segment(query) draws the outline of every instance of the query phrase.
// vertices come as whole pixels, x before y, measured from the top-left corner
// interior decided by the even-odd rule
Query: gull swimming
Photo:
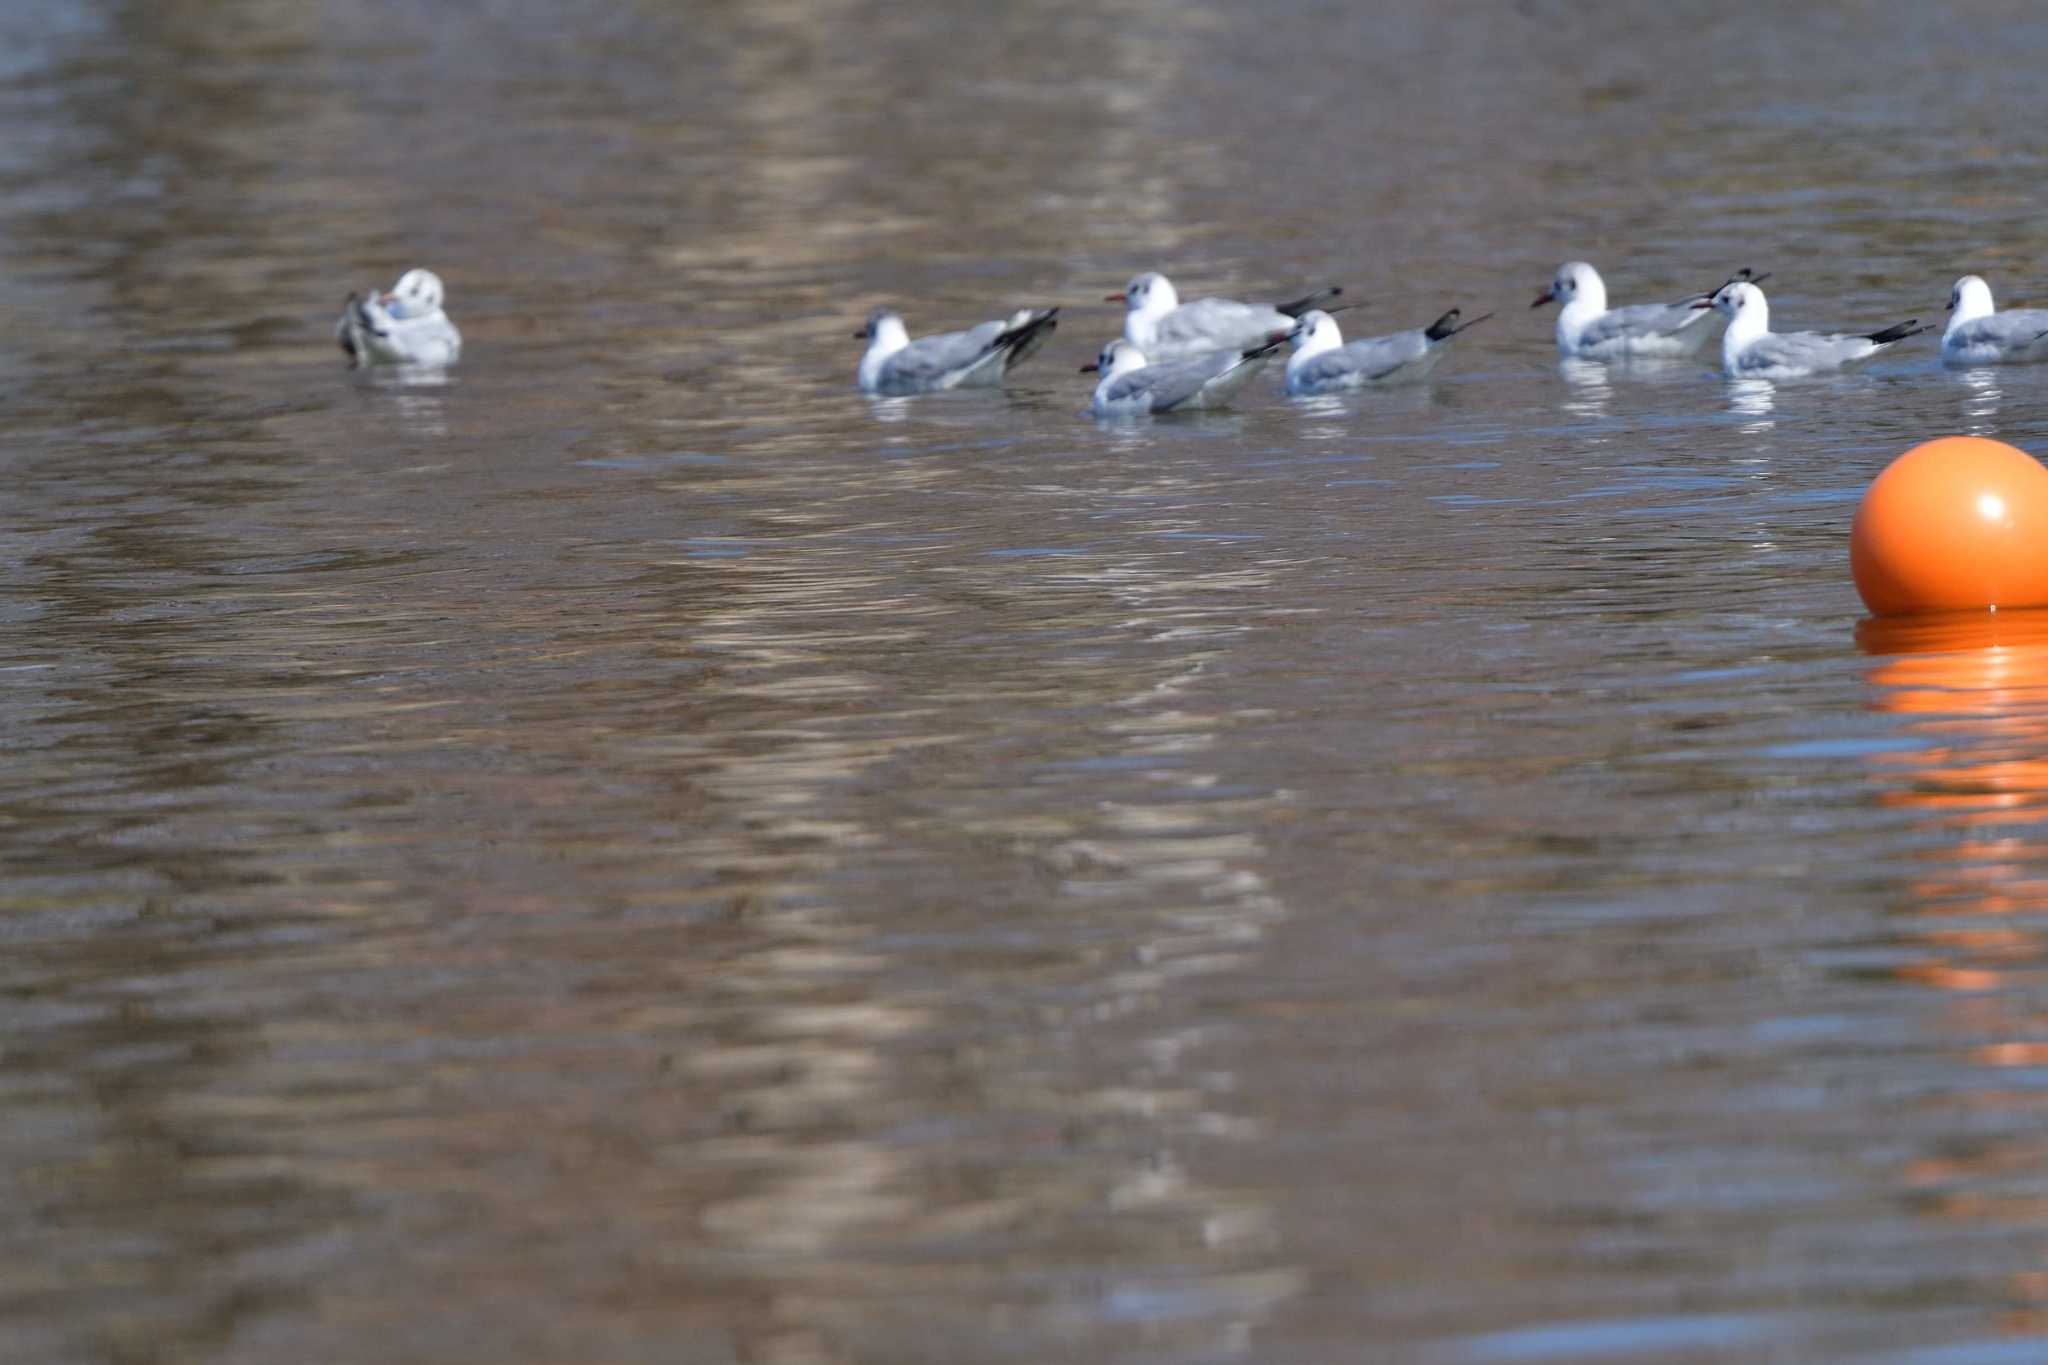
[[[1730,377],[1780,380],[1801,377],[1837,369],[1872,358],[1903,339],[1933,328],[1919,326],[1916,318],[1872,334],[1774,333],[1769,330],[1769,308],[1763,291],[1751,282],[1735,281],[1723,286],[1702,309],[1713,307],[1730,317],[1722,342],[1723,367]]]
[[[2048,309],[2017,309],[1996,311],[1989,284],[1977,275],[1965,275],[1955,283],[1948,306],[1952,314],[1941,341],[1941,355],[1945,364],[1958,366],[2048,361]]]
[[[1098,417],[1156,414],[1175,410],[1224,407],[1264,367],[1272,353],[1287,342],[1283,332],[1239,351],[1212,352],[1189,359],[1150,364],[1144,353],[1129,341],[1118,337],[1107,344],[1095,364],[1082,367],[1081,372],[1103,374],[1092,395],[1091,412]]]
[[[1460,310],[1453,307],[1429,326],[1346,343],[1331,313],[1316,308],[1303,314],[1291,335],[1295,348],[1286,365],[1285,392],[1296,397],[1420,379],[1434,369],[1453,338],[1490,317],[1490,313],[1460,324]]]
[[[350,293],[336,327],[336,340],[355,368],[378,365],[445,366],[458,360],[462,342],[460,332],[443,311],[444,286],[433,271],[416,267],[403,273],[389,292]]]
[[[1704,310],[1715,292],[1709,290],[1669,304],[1638,304],[1609,309],[1604,281],[1592,265],[1579,260],[1559,266],[1552,283],[1530,304],[1532,309],[1556,300],[1562,303],[1555,330],[1557,348],[1565,358],[1612,359],[1624,357],[1682,357],[1692,355],[1710,332]],[[1741,269],[1728,282],[1756,282],[1769,277]]]
[[[1332,286],[1298,299],[1270,306],[1217,298],[1205,298],[1183,305],[1172,283],[1162,273],[1146,272],[1133,277],[1124,290],[1106,296],[1105,301],[1126,303],[1125,338],[1153,361],[1169,361],[1222,352],[1238,352],[1261,344],[1275,333],[1288,334],[1302,314],[1343,293],[1340,286]]]
[[[966,330],[910,339],[901,315],[889,309],[876,310],[858,336],[870,341],[857,370],[858,386],[868,394],[898,396],[969,387],[998,386],[1007,372],[1035,352],[1057,325],[1058,308],[1020,308],[1006,320],[988,321]]]

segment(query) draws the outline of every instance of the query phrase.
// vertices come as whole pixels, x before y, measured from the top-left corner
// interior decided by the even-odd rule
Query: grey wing
[[[996,338],[1004,329],[1003,322],[991,321],[963,331],[933,335],[915,340],[889,358],[882,367],[881,382],[887,386],[913,387],[940,383],[946,376],[969,367],[987,355]]]
[[[1168,314],[1159,325],[1156,338],[1162,347],[1190,351],[1242,350],[1267,339],[1271,334],[1292,331],[1296,321],[1270,307],[1207,297],[1185,305]]]
[[[1964,326],[1963,335],[1965,342],[1973,344],[1992,344],[2004,349],[2021,349],[2034,344],[2048,332],[2048,309],[2016,309],[1997,312]]]
[[[1129,373],[1109,392],[1112,400],[1128,400],[1136,397],[1140,390],[1149,392],[1152,412],[1163,412],[1187,401],[1199,393],[1206,383],[1235,366],[1221,366],[1206,359],[1150,365]]]
[[[1367,379],[1385,378],[1400,368],[1423,358],[1430,351],[1430,344],[1422,330],[1411,330],[1349,343],[1341,350],[1351,357],[1355,368],[1363,371]]]
[[[1141,399],[1149,397],[1151,370],[1156,367],[1145,367],[1117,377],[1101,395],[1099,401],[1105,408],[1134,403]]]
[[[1360,362],[1351,354],[1349,345],[1324,352],[1305,361],[1296,369],[1293,383],[1297,389],[1310,390],[1360,382],[1369,376],[1362,374]]]
[[[1800,333],[1766,334],[1743,353],[1742,368],[1820,369],[1838,366],[1863,357],[1877,348],[1867,337],[1847,334]]]
[[[1621,339],[1635,339],[1669,335],[1699,322],[1710,310],[1693,308],[1689,301],[1681,304],[1641,304],[1612,309],[1588,325],[1581,335],[1581,345]]]

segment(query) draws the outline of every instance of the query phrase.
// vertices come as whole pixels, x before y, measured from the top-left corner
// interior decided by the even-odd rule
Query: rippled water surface
[[[1854,1361],[1925,1365],[2048,1360],[2048,632],[2027,623],[1859,629],[1844,539],[1861,488],[1905,444],[1959,430],[2048,447],[2048,373],[1946,373],[1922,339],[1860,376],[1733,387],[1699,364],[1560,368],[1529,298],[1564,258],[1594,259],[1622,299],[1675,297],[1752,265],[1790,326],[1935,320],[1959,272],[2038,305],[2048,23],[2026,5],[1639,6],[1014,3],[991,9],[846,1],[562,6],[535,0],[15,0],[0,24],[0,1358],[30,1362],[626,1363]],[[1230,414],[1099,427],[1076,369],[1120,323],[1099,296],[1152,266],[1196,292],[1275,297],[1334,280],[1371,302],[1353,332],[1498,309],[1420,389],[1291,404],[1263,382]],[[1005,392],[870,404],[851,389],[861,317],[891,302],[921,331],[1060,302],[1062,330]],[[417,262],[442,271],[468,352],[435,382],[352,378],[327,334],[342,295]]]

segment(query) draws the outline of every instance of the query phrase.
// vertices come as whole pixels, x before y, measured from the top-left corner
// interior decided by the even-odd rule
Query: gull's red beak
[[[1547,288],[1529,305],[1532,309],[1546,304],[1553,301],[1556,297],[1554,288]]]
[[[1121,290],[1107,295],[1103,298],[1105,302],[1123,303],[1127,302],[1127,294]]]

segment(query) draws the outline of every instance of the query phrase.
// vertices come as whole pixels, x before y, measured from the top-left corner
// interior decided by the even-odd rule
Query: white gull
[[[389,292],[368,291],[366,295],[349,294],[336,328],[336,340],[356,368],[376,365],[445,366],[458,360],[462,343],[460,332],[443,311],[444,288],[439,276],[430,270],[415,268],[404,273]]]
[[[2028,363],[2048,360],[2048,309],[2026,309],[1996,310],[1989,284],[1977,275],[1966,275],[1955,282],[1948,307],[1952,313],[1940,345],[1943,362],[1954,367],[2007,363]]]
[[[1121,337],[1108,343],[1095,364],[1082,367],[1082,372],[1103,374],[1092,395],[1091,410],[1098,417],[1147,415],[1177,410],[1222,407],[1264,367],[1269,356],[1287,341],[1282,333],[1241,351],[1213,352],[1190,359],[1153,363],[1134,345]]]
[[[1730,377],[1781,380],[1827,372],[1870,359],[1904,339],[1932,328],[1919,326],[1916,319],[1870,334],[1843,334],[1810,332],[1772,333],[1769,326],[1769,308],[1763,291],[1753,283],[1738,281],[1727,284],[1713,296],[1710,306],[1730,317],[1722,342],[1723,367]]]
[[[1105,301],[1126,303],[1125,338],[1153,361],[1169,361],[1216,353],[1240,351],[1262,343],[1274,333],[1288,333],[1302,314],[1343,293],[1341,287],[1333,286],[1278,305],[1251,304],[1220,298],[1204,298],[1183,305],[1172,283],[1162,274],[1148,271],[1133,278],[1123,291],[1107,295]]]
[[[1057,324],[1056,308],[1022,308],[1005,320],[988,321],[962,331],[934,335],[912,340],[899,313],[886,309],[876,311],[856,336],[870,341],[856,371],[859,388],[870,394],[897,396],[968,387],[998,386],[1007,372],[1037,350]]]
[[[1295,349],[1286,366],[1285,389],[1289,395],[1304,396],[1423,378],[1437,365],[1452,339],[1493,314],[1460,323],[1460,310],[1452,308],[1429,326],[1346,343],[1332,314],[1316,309],[1304,314],[1292,334]]]
[[[1592,265],[1576,260],[1559,267],[1552,282],[1531,304],[1532,309],[1554,301],[1562,302],[1554,333],[1559,353],[1568,358],[1606,360],[1626,357],[1677,358],[1692,355],[1711,332],[1709,315],[1704,310],[1714,291],[1705,291],[1668,304],[1641,304],[1610,308],[1605,283]],[[1768,277],[1744,269],[1729,280],[1755,282]]]

